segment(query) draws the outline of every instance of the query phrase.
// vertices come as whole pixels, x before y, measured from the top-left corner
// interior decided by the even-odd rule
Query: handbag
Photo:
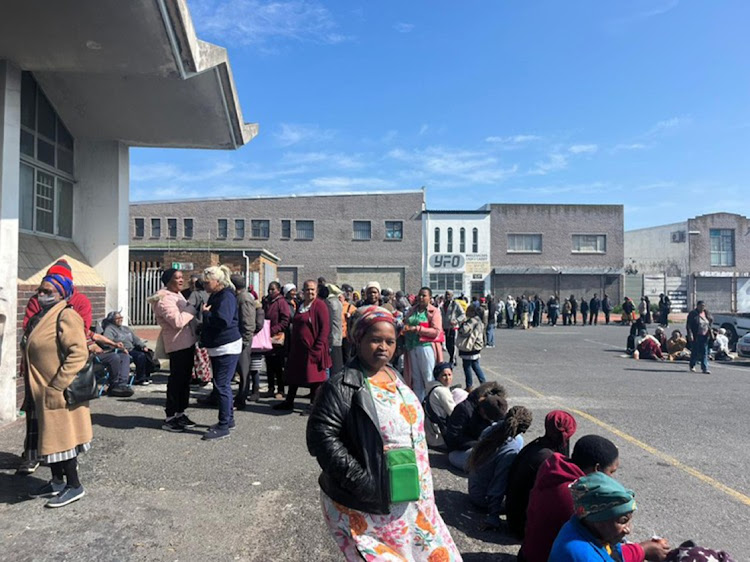
[[[194,361],[192,373],[192,378],[200,381],[201,385],[205,385],[212,380],[212,368],[209,354],[207,349],[196,345],[194,353]]]
[[[71,407],[99,397],[99,385],[96,377],[94,356],[90,354],[86,363],[82,369],[78,372],[70,384],[64,391],[64,397],[68,406]],[[56,340],[58,355],[62,364],[66,360],[62,348],[60,340],[62,310],[58,315],[56,323]],[[72,308],[69,305],[64,308]]]
[[[252,352],[265,352],[270,351],[273,347],[270,334],[270,327],[271,323],[270,320],[266,319],[262,328],[258,333],[254,334],[251,348]]]

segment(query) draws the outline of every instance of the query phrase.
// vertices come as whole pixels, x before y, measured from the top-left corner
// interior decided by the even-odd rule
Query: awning
[[[594,268],[555,266],[500,266],[493,269],[493,273],[497,275],[516,275],[531,274],[554,275],[560,274],[567,275],[609,275],[618,276],[624,273],[622,268]]]
[[[23,233],[19,233],[19,243],[18,284],[38,286],[49,267],[59,259],[63,258],[67,260],[71,267],[74,283],[78,286],[106,286],[105,282],[93,268],[72,241]]]

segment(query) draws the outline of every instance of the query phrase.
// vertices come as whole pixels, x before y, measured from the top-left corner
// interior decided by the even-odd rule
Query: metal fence
[[[129,272],[129,325],[134,326],[155,325],[156,323],[151,305],[147,301],[148,297],[156,293],[161,287],[161,270],[156,268],[150,268],[143,271],[133,272]]]

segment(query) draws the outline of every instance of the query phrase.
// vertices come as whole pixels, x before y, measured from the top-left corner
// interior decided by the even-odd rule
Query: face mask
[[[51,306],[55,304],[56,300],[54,295],[38,295],[38,302],[42,308],[46,308]]]

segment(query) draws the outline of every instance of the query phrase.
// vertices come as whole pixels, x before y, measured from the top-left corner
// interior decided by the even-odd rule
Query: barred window
[[[353,240],[371,240],[371,221],[353,221]]]
[[[296,238],[302,240],[312,240],[314,237],[314,222],[311,220],[297,220],[295,224],[296,232]]]
[[[281,237],[287,239],[291,238],[291,220],[286,220],[286,219],[281,221]]]
[[[255,238],[268,239],[270,234],[270,220],[252,220],[251,225],[252,237]]]
[[[711,266],[735,266],[734,240],[735,236],[733,229],[710,229],[711,258]]]

